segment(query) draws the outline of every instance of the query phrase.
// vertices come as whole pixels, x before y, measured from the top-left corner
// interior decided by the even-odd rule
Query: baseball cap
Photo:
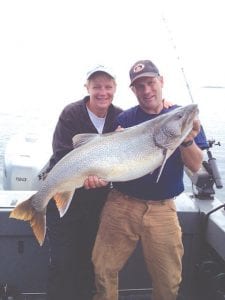
[[[132,86],[135,80],[142,77],[153,77],[161,75],[159,73],[159,71],[157,67],[156,67],[152,61],[148,60],[139,60],[141,61],[137,61],[131,68],[129,73],[131,82],[130,85],[131,86]]]
[[[115,79],[115,76],[112,70],[107,67],[106,67],[103,65],[98,65],[96,66],[87,73],[87,78],[86,78],[87,80],[91,78],[90,77],[94,74],[98,72],[103,72],[107,74],[114,79]]]

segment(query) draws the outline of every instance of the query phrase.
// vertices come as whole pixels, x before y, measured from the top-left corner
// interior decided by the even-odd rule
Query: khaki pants
[[[144,256],[148,271],[151,277],[153,286],[153,300],[175,300],[177,296],[179,286],[181,279],[183,248],[181,236],[181,230],[177,216],[175,205],[172,199],[157,202],[149,201],[142,201],[125,195],[113,189],[109,195],[101,216],[101,221],[94,248],[92,258],[95,270],[96,286],[97,291],[93,299],[96,300],[118,300],[118,274],[135,248],[138,240],[141,240]]]

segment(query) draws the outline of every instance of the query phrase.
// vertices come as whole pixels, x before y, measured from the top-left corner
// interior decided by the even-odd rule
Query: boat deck
[[[223,207],[217,210],[215,210],[223,204],[217,199],[211,200],[200,200],[193,198],[191,194],[183,194],[176,198],[177,211],[183,234],[184,253],[183,262],[183,278],[180,290],[179,300],[225,300],[225,249],[224,245],[225,235],[225,212]],[[48,255],[48,247],[47,240],[41,248],[34,237],[29,225],[25,222],[8,218],[10,212],[19,200],[25,199],[33,192],[11,191],[0,191],[0,255],[1,259],[0,278],[0,299],[2,294],[8,287],[8,292],[14,288],[19,292],[19,296],[10,299],[27,300],[46,300],[45,293],[45,287],[47,275]],[[143,259],[141,246],[139,243],[136,249],[119,275],[120,300],[150,300],[152,286]],[[214,265],[219,265],[215,272]],[[209,251],[214,254],[209,256]],[[210,261],[210,265],[206,263]],[[215,289],[215,281],[217,285]]]

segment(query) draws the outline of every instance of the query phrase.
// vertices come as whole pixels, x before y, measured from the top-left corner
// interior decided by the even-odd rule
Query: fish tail
[[[31,198],[22,202],[16,206],[12,212],[11,212],[9,217],[25,221],[29,221],[34,234],[36,238],[40,245],[41,246],[42,246],[45,238],[46,230],[46,216],[44,212],[39,212],[35,210],[31,204]]]

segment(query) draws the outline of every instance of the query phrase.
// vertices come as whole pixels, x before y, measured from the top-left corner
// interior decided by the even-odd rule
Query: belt
[[[157,200],[147,200],[146,202],[150,204],[157,205],[165,205],[166,203],[174,200],[174,198],[169,198],[171,199]]]

